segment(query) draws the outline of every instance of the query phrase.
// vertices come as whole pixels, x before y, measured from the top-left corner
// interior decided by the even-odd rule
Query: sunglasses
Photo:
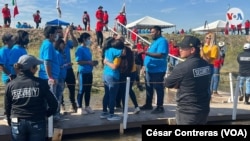
[[[206,37],[206,39],[212,39],[210,37]]]

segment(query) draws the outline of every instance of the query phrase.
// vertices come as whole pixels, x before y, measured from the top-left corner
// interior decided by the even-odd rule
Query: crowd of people
[[[165,112],[164,103],[165,87],[178,89],[176,99],[177,104],[176,111],[176,120],[178,125],[194,125],[206,124],[210,109],[210,102],[211,96],[220,96],[218,92],[218,86],[220,78],[220,70],[224,63],[225,54],[226,50],[224,42],[215,43],[215,34],[210,32],[205,35],[204,44],[196,37],[186,34],[179,44],[174,38],[169,40],[162,36],[162,30],[160,26],[153,26],[150,30],[150,34],[153,42],[148,46],[141,38],[135,43],[135,48],[131,48],[125,41],[126,30],[121,28],[121,35],[116,34],[103,40],[102,29],[108,24],[108,20],[104,15],[108,12],[102,11],[103,7],[99,6],[96,12],[96,37],[97,46],[102,49],[102,57],[104,93],[102,103],[102,112],[99,118],[110,120],[108,121],[119,120],[122,118],[116,113],[115,109],[120,108],[124,109],[125,99],[126,78],[130,76],[131,80],[129,90],[129,94],[134,106],[134,114],[138,114],[142,110],[151,110],[151,114],[161,114]],[[93,80],[93,71],[99,63],[97,60],[93,60],[91,48],[91,35],[87,32],[83,32],[77,39],[73,33],[73,26],[68,26],[65,30],[60,26],[46,26],[43,31],[44,39],[40,45],[38,58],[28,54],[26,48],[29,43],[29,32],[22,30],[18,30],[16,34],[12,33],[6,33],[1,37],[4,45],[0,50],[0,68],[2,72],[2,82],[6,86],[5,95],[5,114],[12,133],[13,140],[21,140],[26,132],[30,132],[30,137],[38,139],[45,138],[46,126],[46,118],[52,115],[55,122],[62,118],[61,111],[65,110],[64,97],[65,85],[68,88],[71,105],[70,111],[74,113],[85,114],[83,115],[96,113],[91,107],[91,92]],[[248,101],[250,96],[249,81],[249,60],[250,44],[248,43],[243,46],[244,52],[239,54],[237,59],[239,63],[239,76],[241,88],[246,80],[246,89],[244,94],[245,100],[244,104],[250,104]],[[144,103],[141,107],[137,101],[136,95],[133,89],[133,84],[137,84],[138,88],[143,92],[143,87],[140,81],[140,76],[144,76],[146,98]],[[84,13],[83,20],[84,26],[84,30],[88,30],[90,19],[86,10]],[[34,18],[37,23],[36,27],[38,29],[41,18],[36,17],[41,11],[37,11]],[[72,66],[73,64],[72,58],[74,58],[77,65],[76,77]],[[166,75],[168,68],[167,62],[171,62],[172,68],[170,74]],[[154,90],[156,93],[157,100],[155,108],[153,106],[153,100]],[[123,24],[126,25],[126,21],[124,18],[124,13],[121,12],[116,18],[123,17]],[[71,56],[71,49],[75,47],[74,57]],[[76,85],[76,79],[78,79],[78,90],[75,95]],[[178,61],[178,57],[184,59],[184,62]],[[33,132],[38,130],[35,125],[42,129],[37,132]],[[32,122],[32,128],[25,128],[25,126],[31,126]],[[168,53],[175,57],[170,56],[168,61]],[[35,76],[37,71],[38,76]]]

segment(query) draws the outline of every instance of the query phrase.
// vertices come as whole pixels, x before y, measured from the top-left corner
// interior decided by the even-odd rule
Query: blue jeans
[[[55,95],[57,99],[58,103],[57,115],[61,114],[60,113],[60,105],[62,101],[63,93],[65,86],[65,80],[63,79],[58,79],[56,86],[56,94]]]
[[[213,73],[211,81],[211,87],[210,87],[213,92],[217,92],[219,84],[220,78],[220,68],[214,68],[213,71]]]
[[[170,56],[170,62],[172,65],[173,66],[177,65],[178,63],[178,59],[175,58]]]
[[[11,125],[11,129],[12,141],[45,141],[46,135],[46,121],[36,121],[36,122],[24,119],[18,119],[20,120],[16,123],[17,122],[12,122]]]
[[[239,82],[239,87],[243,87],[244,85],[244,81],[246,83],[245,88],[245,93],[248,95],[250,95],[250,77],[248,77],[238,76],[240,77]]]
[[[118,92],[119,86],[119,80],[114,78],[114,77],[107,75],[103,75],[104,85],[104,89],[105,91],[103,99],[103,112],[108,112],[107,108],[109,108],[109,112],[110,114],[114,114],[114,110],[116,98]]]
[[[146,72],[146,77],[145,75],[146,83],[146,105],[152,106],[150,105],[152,105],[152,101],[154,92],[154,88],[156,90],[157,98],[157,106],[163,106],[164,96],[164,88],[163,83],[165,72],[153,73]]]

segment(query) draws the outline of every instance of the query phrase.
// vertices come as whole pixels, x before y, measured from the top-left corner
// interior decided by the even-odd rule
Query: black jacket
[[[250,74],[250,50],[244,50],[244,52],[239,53],[238,57],[237,55],[237,60],[239,64],[239,75],[242,76],[246,77],[247,75],[249,78]]]
[[[179,112],[190,113],[209,112],[210,110],[210,99],[211,97],[209,92],[211,76],[211,73],[209,65],[206,61],[200,58],[199,55],[194,55],[189,57],[185,60],[185,61],[176,65],[171,73],[168,77],[164,79],[164,83],[165,87],[172,88],[178,88],[177,95],[176,94],[177,109]]]
[[[21,74],[19,75],[13,80],[8,83],[5,89],[5,107],[6,115],[8,119],[15,117],[22,119],[26,119],[34,121],[38,121],[45,120],[47,116],[48,117],[56,113],[56,111],[58,107],[58,103],[56,97],[51,92],[49,87],[48,82],[34,76],[30,73],[31,74]]]

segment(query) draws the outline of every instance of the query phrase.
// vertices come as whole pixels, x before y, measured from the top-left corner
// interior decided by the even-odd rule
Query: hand
[[[52,78],[49,78],[48,80],[48,84],[51,85],[55,85],[56,84],[56,80]]]
[[[93,60],[92,63],[93,66],[97,66],[98,65],[98,61],[97,60]]]

